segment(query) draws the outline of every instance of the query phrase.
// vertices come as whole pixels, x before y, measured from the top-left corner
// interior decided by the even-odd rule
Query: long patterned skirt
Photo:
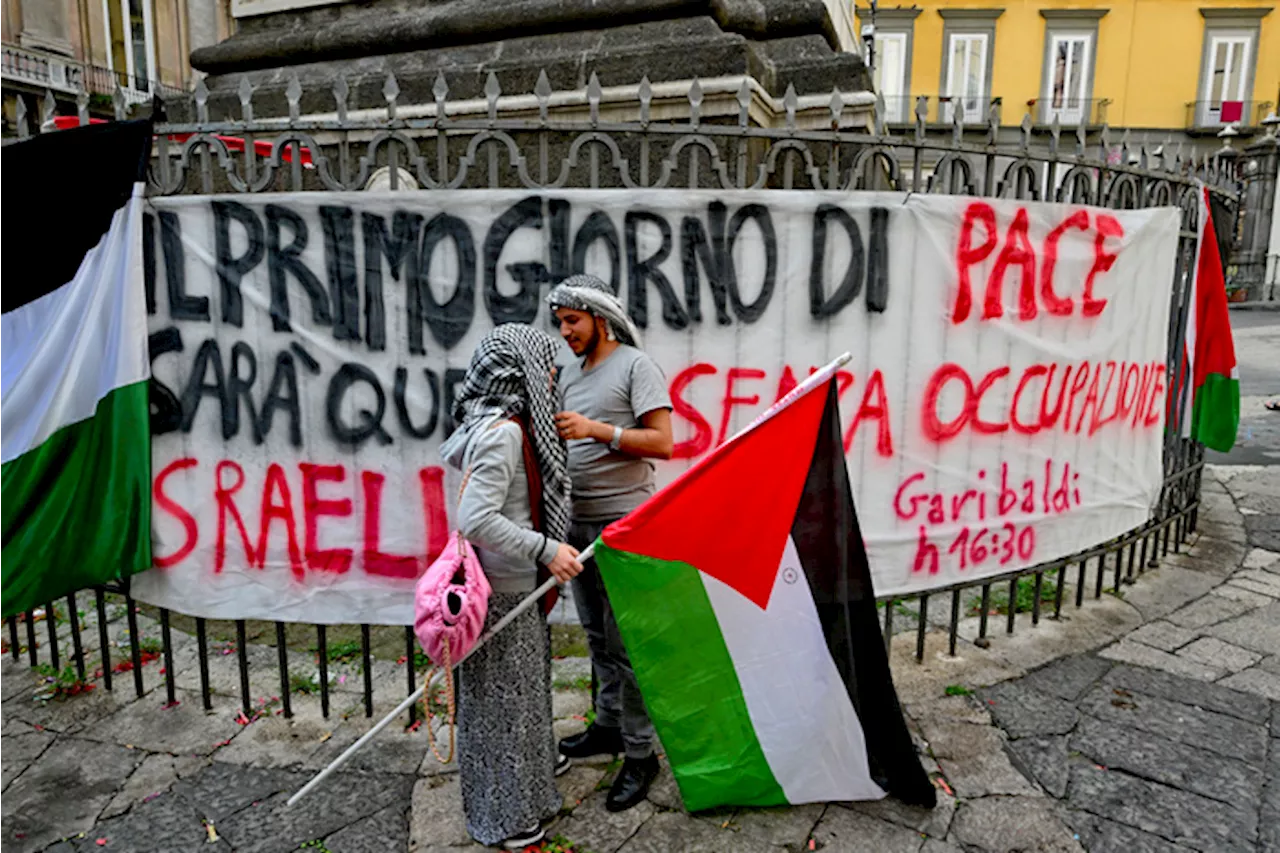
[[[562,800],[554,782],[555,741],[552,729],[552,706],[549,635],[545,619],[536,605],[513,621],[460,667],[457,702],[458,728],[458,757],[462,796],[468,832],[481,844],[494,845],[558,813]],[[520,594],[491,594],[486,629],[524,599]]]

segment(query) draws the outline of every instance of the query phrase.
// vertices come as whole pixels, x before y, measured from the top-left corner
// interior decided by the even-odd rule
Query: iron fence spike
[[[587,94],[590,112],[590,119],[593,126],[597,125],[599,120],[599,106],[602,95],[602,88],[597,74],[594,70],[590,75],[587,87]]]
[[[56,106],[56,101],[51,88],[46,88],[45,96],[41,100],[41,133],[46,132],[55,128]]]
[[[303,89],[296,70],[291,69],[289,82],[286,88],[286,98],[288,103],[290,119],[292,123],[298,120],[300,112],[300,100],[303,93]]]
[[[204,124],[209,121],[208,114],[208,105],[209,91],[203,74],[198,78],[194,94],[195,98],[197,117],[199,123]]]
[[[549,114],[549,101],[552,93],[552,89],[545,68],[540,70],[534,89],[534,93],[539,105],[539,114],[541,122],[545,124],[548,120]]]
[[[336,79],[333,86],[333,92],[335,100],[335,104],[339,122],[345,122],[347,118],[348,100],[350,92],[348,84],[345,75],[339,74]]]
[[[652,100],[652,87],[647,75],[643,76],[639,85],[638,94],[640,106],[640,122],[647,125],[650,119],[650,112]]]
[[[449,88],[442,70],[438,72],[433,85],[433,93],[438,104],[442,103],[446,100],[449,92]],[[443,117],[442,109],[437,115]]]
[[[786,112],[786,124],[788,128],[793,129],[796,127],[796,113],[798,106],[798,96],[793,83],[789,83],[784,94],[784,104]]]
[[[491,121],[496,120],[497,112],[498,100],[502,92],[500,84],[496,74],[492,70],[488,74],[484,90],[489,118]]]

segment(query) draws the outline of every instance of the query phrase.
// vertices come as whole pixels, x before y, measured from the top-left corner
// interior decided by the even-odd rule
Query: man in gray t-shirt
[[[572,484],[573,520],[584,522],[606,522],[622,517],[643,503],[655,490],[654,464],[646,456],[611,447],[614,426],[627,430],[643,430],[646,416],[659,411],[667,413],[667,424],[672,405],[665,378],[653,360],[633,346],[617,344],[610,354],[592,367],[586,366],[587,358],[575,359],[561,369],[559,383],[563,390],[565,410],[609,427],[606,441],[589,438],[570,440],[568,462]]]
[[[571,276],[552,290],[548,300],[559,322],[561,334],[577,358],[560,370],[559,379],[566,410],[557,415],[557,427],[568,443],[573,506],[569,542],[581,550],[595,540],[606,525],[634,510],[655,491],[653,459],[669,459],[673,448],[670,413],[672,406],[665,379],[657,365],[639,349],[639,333],[618,299],[604,282],[592,276]],[[561,741],[559,749],[568,758],[625,751],[625,761],[608,794],[606,808],[617,812],[643,801],[659,766],[653,748],[654,734],[595,561],[591,559],[572,582],[573,596],[586,634],[598,685],[595,720],[584,733]]]

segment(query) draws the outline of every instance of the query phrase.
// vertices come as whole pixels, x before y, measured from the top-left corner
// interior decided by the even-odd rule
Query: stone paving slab
[[[1249,612],[1253,607],[1248,603],[1228,600],[1217,596],[1197,598],[1190,603],[1168,615],[1168,621],[1185,628],[1196,629],[1206,628],[1233,617]]]
[[[1073,729],[1079,714],[1070,702],[1031,688],[1019,682],[1007,682],[979,692],[994,720],[1012,738],[1061,734],[1065,734]]]
[[[1225,687],[1204,683],[1162,672],[1124,665],[1120,665],[1109,671],[1102,681],[1106,684],[1216,712],[1254,723],[1266,722],[1270,714],[1270,705],[1265,699]]]
[[[1237,585],[1232,581],[1212,589],[1210,594],[1244,603],[1254,607],[1262,606],[1271,602],[1271,597],[1250,589]]]
[[[1027,850],[1042,853],[1079,853],[1083,850],[1072,833],[1060,822],[1055,806],[1045,797],[992,797],[961,804],[957,811],[952,832],[952,840],[968,846],[998,853],[1022,853]]]
[[[1213,637],[1203,637],[1178,650],[1177,654],[1181,657],[1218,669],[1223,669],[1233,673],[1250,667],[1261,659],[1263,655],[1224,642]]]
[[[1264,654],[1273,654],[1280,646],[1280,601],[1265,607],[1254,609],[1243,615],[1222,622],[1206,629],[1206,633],[1237,646]]]
[[[1200,635],[1196,630],[1177,626],[1170,622],[1162,620],[1148,623],[1128,635],[1127,640],[1168,652],[1173,652],[1195,640]]]
[[[932,810],[909,805],[891,797],[876,801],[836,804],[836,806],[904,827],[934,838],[946,838],[957,807],[957,799],[940,789],[937,793],[937,804]]]
[[[1260,850],[1272,853],[1280,850],[1280,703],[1277,702],[1272,731],[1279,736],[1273,740],[1266,770],[1266,782],[1262,797],[1262,802],[1259,812],[1259,834]]]
[[[930,721],[921,724],[931,752],[958,796],[964,799],[978,798],[993,795],[1034,795],[1039,792],[1013,766],[1004,750],[1005,737],[999,730],[989,726],[976,726],[966,722]]]
[[[1099,652],[1101,656],[1111,660],[1157,669],[1198,680],[1213,681],[1227,674],[1227,669],[1211,666],[1154,648],[1127,638]]]
[[[1237,757],[1259,767],[1265,759],[1268,738],[1260,725],[1252,724],[1228,715],[1119,688],[1100,685],[1091,690],[1079,703],[1080,711],[1098,719],[1108,726],[1133,728],[1164,736],[1187,745],[1201,747],[1227,757]]]
[[[1091,655],[1084,654],[1065,657],[1030,673],[1021,680],[1021,685],[1070,701],[1075,701],[1104,676],[1112,667],[1111,663]]]
[[[1280,552],[1256,547],[1248,552],[1242,563],[1242,568],[1249,569],[1260,569],[1280,574]]]
[[[208,833],[205,820],[195,806],[180,797],[162,797],[148,802],[119,818],[101,822],[82,838],[73,839],[68,846],[77,853],[89,853],[93,851],[123,850],[140,853],[172,853],[198,850],[213,853],[228,853],[233,850],[227,839],[220,837],[215,842]]]
[[[1072,810],[1067,821],[1072,825],[1084,846],[1091,851],[1122,851],[1126,853],[1199,853],[1192,848],[1173,844],[1165,839],[1124,824],[1102,818],[1084,811]]]
[[[1259,667],[1255,667],[1237,673],[1223,680],[1221,684],[1228,687],[1266,697],[1274,701],[1280,701],[1280,675],[1270,672]]]
[[[332,853],[385,853],[389,851],[406,850],[409,838],[410,807],[402,802],[397,802],[354,823],[324,839],[324,848]]]
[[[879,853],[919,853],[924,841],[918,832],[881,821],[845,809],[829,808],[813,831],[813,837],[817,845],[830,850],[873,850]]]
[[[1062,735],[1049,737],[1026,737],[1009,742],[1008,748],[1015,763],[1030,778],[1038,781],[1052,797],[1064,798],[1069,778],[1068,736]]]
[[[1070,786],[1072,805],[1092,813],[1193,848],[1224,853],[1254,853],[1257,833],[1257,814],[1254,810],[1205,798],[1179,789],[1125,774],[1083,766],[1073,767]]]
[[[274,853],[295,850],[309,840],[324,839],[365,818],[393,805],[403,808],[410,800],[415,781],[413,775],[334,773],[335,778],[321,790],[317,790],[292,807],[285,807],[287,798],[308,780],[308,774],[290,773],[282,778],[279,792],[252,803],[218,822],[218,831],[241,853]]]
[[[8,787],[3,796],[5,818],[0,833],[4,848],[9,851],[38,851],[60,838],[91,829],[101,811],[115,795],[119,781],[129,776],[145,756],[141,752],[113,744],[97,743],[70,736],[60,736],[44,753],[38,763],[30,767]]]
[[[773,845],[759,833],[743,829],[734,818],[691,818],[673,811],[655,814],[618,848],[619,853],[667,853],[672,850],[681,853],[719,853],[726,850],[741,851],[745,853],[781,853],[787,848]]]
[[[1263,769],[1255,765],[1131,727],[1110,725],[1090,717],[1084,717],[1070,739],[1070,748],[1110,770],[1121,770],[1133,775],[1182,789],[1211,799],[1257,808],[1264,779]]]

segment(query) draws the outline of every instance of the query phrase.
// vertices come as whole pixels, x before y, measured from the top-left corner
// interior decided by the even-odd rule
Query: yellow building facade
[[[1274,3],[1252,0],[1020,0],[998,3],[990,0],[955,0],[904,5],[877,4],[874,16],[874,75],[893,122],[914,121],[917,96],[928,96],[928,122],[949,123],[961,107],[967,123],[984,122],[994,104],[1003,126],[1018,125],[1027,114],[1039,126],[1056,119],[1065,127],[1106,125],[1133,130],[1211,136],[1230,124],[1243,136],[1251,136],[1280,100],[1280,15]],[[854,10],[864,40],[873,15],[865,0],[858,0]]]

